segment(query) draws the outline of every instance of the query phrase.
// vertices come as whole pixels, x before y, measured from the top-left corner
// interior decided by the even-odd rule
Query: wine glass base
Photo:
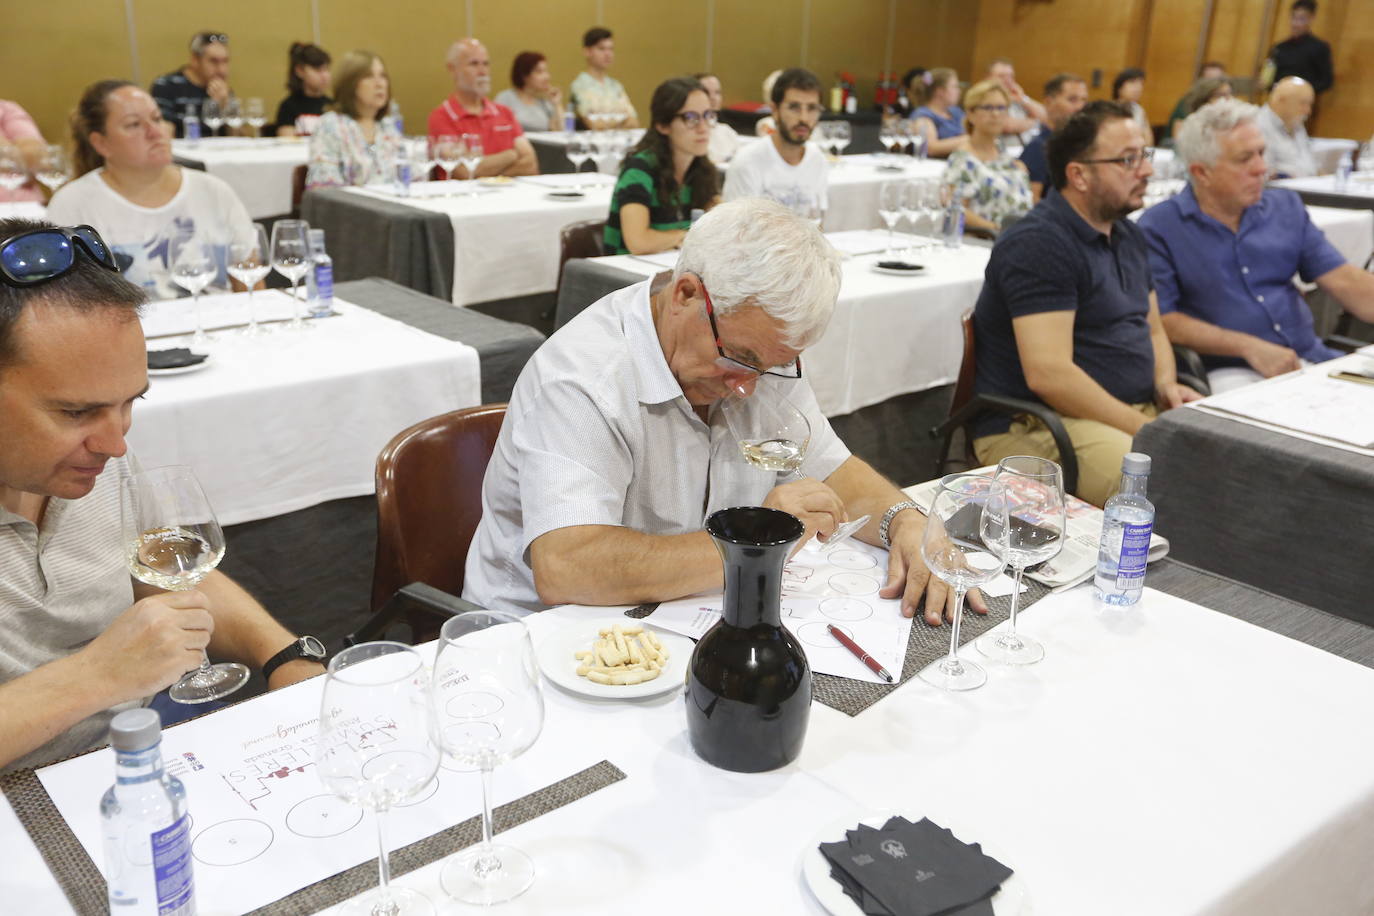
[[[379,887],[359,895],[346,903],[338,912],[343,916],[374,916],[379,913],[388,916],[434,916],[436,909],[433,903],[424,895],[412,889],[391,885],[385,891]]]
[[[1043,646],[1036,641],[1022,634],[1008,631],[1000,631],[986,634],[975,642],[975,646],[982,654],[990,659],[1004,664],[1017,665],[1027,665],[1036,663],[1042,660],[1045,654]]]
[[[918,676],[924,681],[938,688],[949,691],[966,691],[982,687],[987,682],[987,675],[983,668],[975,663],[961,659],[952,660],[947,657],[943,657],[921,670]]]
[[[171,699],[184,704],[199,704],[219,699],[240,689],[248,681],[250,672],[247,667],[238,663],[227,662],[212,665],[208,672],[198,669],[188,674],[170,688],[168,692]]]
[[[445,892],[459,901],[480,905],[491,905],[511,900],[526,891],[533,884],[535,873],[533,861],[526,854],[510,846],[494,845],[487,849],[478,844],[449,858],[441,871],[440,882]],[[499,861],[499,868],[490,871],[484,876],[479,876],[476,869],[478,860],[489,855]]]

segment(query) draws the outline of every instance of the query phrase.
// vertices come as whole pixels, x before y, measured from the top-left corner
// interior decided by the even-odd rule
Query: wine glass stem
[[[199,290],[193,293],[193,308],[196,326],[196,338],[200,338],[204,335],[201,313],[199,303]]]
[[[303,307],[298,297],[298,290],[300,283],[301,277],[297,276],[293,281],[292,293],[293,305],[293,315],[297,324],[302,324],[304,320]]]
[[[491,791],[492,765],[484,764],[481,768],[482,802],[482,849],[473,866],[475,877],[479,880],[485,880],[501,868],[500,860],[495,856],[492,850],[493,827],[490,800]]]
[[[966,588],[956,586],[950,649],[948,656],[948,661],[953,662],[957,661],[963,607],[965,598]]]
[[[250,319],[249,324],[249,332],[256,331],[257,327],[253,289],[251,285],[247,289],[249,298],[248,307],[249,315]]]
[[[1015,635],[1016,631],[1017,617],[1023,572],[1025,567],[1019,565],[1015,567],[1014,585],[1011,598],[1009,617],[1009,634]]]
[[[371,916],[394,916],[399,913],[400,907],[390,896],[390,872],[388,850],[385,834],[385,809],[378,808],[373,811],[377,834],[379,851],[378,862],[380,899],[371,911]]]

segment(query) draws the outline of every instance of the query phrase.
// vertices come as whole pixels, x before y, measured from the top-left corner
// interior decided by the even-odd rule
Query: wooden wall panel
[[[596,0],[562,0],[558,2],[527,3],[519,7],[521,15],[512,16],[513,6],[506,0],[473,0],[473,28],[475,35],[487,45],[493,64],[493,95],[510,87],[509,70],[515,55],[528,49],[546,55],[554,83],[563,88],[565,95],[572,80],[585,66],[580,39],[585,30],[595,24]],[[620,42],[619,58],[615,72],[623,80],[620,63],[633,52],[628,44]]]
[[[981,3],[976,0],[926,0],[926,2],[899,2],[894,33],[892,66],[899,76],[914,65],[929,68],[945,66],[954,68],[966,79],[974,66],[975,44],[979,26]]]

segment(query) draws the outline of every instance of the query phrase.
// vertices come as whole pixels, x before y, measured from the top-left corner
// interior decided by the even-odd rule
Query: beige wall
[[[579,36],[598,20],[615,31],[619,51],[613,73],[625,83],[643,117],[654,86],[667,76],[709,68],[721,75],[728,102],[757,99],[762,78],[773,69],[800,64],[813,68],[828,87],[839,70],[857,75],[861,100],[871,100],[877,73],[888,65],[899,73],[914,64],[951,65],[966,71],[971,61],[980,0],[674,0],[672,4],[642,0],[451,0],[441,3],[395,0],[377,8],[346,0],[317,0],[321,44],[337,57],[358,46],[378,52],[386,60],[409,132],[421,132],[428,111],[451,90],[442,60],[449,43],[472,29],[491,49],[496,91],[507,87],[510,59],[521,50],[538,49],[548,56],[556,81],[566,87],[583,66]],[[83,87],[98,79],[135,77],[124,4],[118,0],[67,0],[59,17],[42,4],[8,4],[0,45],[0,97],[16,99],[32,112],[48,139],[66,139],[66,119]],[[132,0],[140,83],[144,84],[185,62],[188,37],[202,28],[226,31],[232,38],[231,83],[241,97],[261,96],[272,111],[285,92],[286,52],[291,40],[312,40],[314,29],[310,0],[241,0],[212,9],[178,0]]]

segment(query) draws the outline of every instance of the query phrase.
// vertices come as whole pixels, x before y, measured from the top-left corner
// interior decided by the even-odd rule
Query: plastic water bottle
[[[403,125],[403,119],[398,101],[393,100],[390,104],[386,121],[392,125],[395,136],[404,136]]]
[[[576,129],[576,114],[570,109],[565,111],[563,121],[563,128],[566,133],[573,134]]]
[[[1352,158],[1348,152],[1342,155],[1335,173],[1336,188],[1343,192],[1348,186],[1349,181],[1353,168]]]
[[[1137,603],[1142,593],[1155,512],[1154,506],[1145,496],[1151,464],[1150,456],[1134,452],[1124,455],[1120,490],[1105,504],[1098,561],[1094,584],[1094,596],[1099,602],[1114,606],[1128,606]]]
[[[110,740],[116,759],[116,782],[103,795],[100,805],[110,912],[132,916],[195,916],[193,868],[185,788],[179,779],[164,772],[161,750],[161,722],[159,714],[149,707],[122,711],[111,721]]]
[[[957,249],[961,247],[965,224],[965,216],[961,201],[957,195],[953,195],[945,210],[943,225],[943,244],[946,249]]]
[[[307,309],[310,318],[324,318],[335,314],[333,307],[333,292],[332,261],[325,248],[324,230],[311,228],[309,232],[309,243],[311,251],[312,267],[307,276]]]
[[[200,140],[202,135],[200,118],[195,112],[193,107],[188,106],[183,116],[183,138],[192,142]]]

